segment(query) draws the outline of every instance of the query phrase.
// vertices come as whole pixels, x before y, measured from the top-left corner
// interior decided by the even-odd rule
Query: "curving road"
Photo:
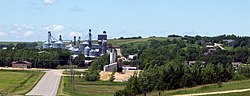
[[[25,95],[29,96],[56,96],[58,88],[59,88],[60,80],[62,75],[62,71],[60,70],[50,70],[52,71],[47,71],[46,73],[37,84],[30,92]]]

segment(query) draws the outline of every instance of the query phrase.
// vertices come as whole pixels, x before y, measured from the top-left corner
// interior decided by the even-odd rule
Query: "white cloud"
[[[26,37],[30,37],[33,33],[33,31],[28,31],[24,33],[23,36]]]
[[[56,0],[43,0],[44,4],[49,5],[53,4],[53,2],[54,4]]]
[[[69,36],[72,37],[76,36],[77,37],[81,36],[83,35],[79,32],[75,32],[73,31],[69,33]]]
[[[26,24],[15,24],[14,27],[16,28],[12,28],[18,31],[21,31],[32,30],[36,28],[32,25]]]
[[[52,31],[59,32],[64,30],[64,26],[60,25],[52,25],[52,29],[53,27]]]
[[[0,32],[0,38],[6,37],[4,36],[7,35],[3,32]]]
[[[59,32],[60,32],[64,30],[64,26],[62,25],[58,25],[55,24],[50,26],[45,26],[41,29],[45,31]]]

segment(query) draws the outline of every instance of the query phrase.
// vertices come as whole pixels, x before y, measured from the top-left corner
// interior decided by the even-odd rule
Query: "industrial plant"
[[[59,39],[57,39],[52,36],[50,30],[48,33],[48,37],[47,41],[43,44],[43,48],[46,49],[56,48],[67,49],[71,51],[72,53],[77,54],[84,54],[86,58],[87,57],[97,57],[102,55],[106,53],[107,53],[108,48],[107,47],[107,36],[106,31],[103,31],[103,33],[98,35],[97,42],[98,40],[98,44],[93,44],[92,37],[91,29],[89,29],[88,39],[81,42],[80,37],[78,37],[78,41],[76,41],[76,36],[74,36],[74,38],[73,42],[70,40],[63,40],[61,35],[59,35]],[[65,42],[67,41],[71,41],[69,43]]]

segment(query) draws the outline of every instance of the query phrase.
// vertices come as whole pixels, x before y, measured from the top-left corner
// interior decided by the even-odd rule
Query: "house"
[[[134,55],[128,55],[128,59],[132,60],[133,59],[139,55],[135,54],[132,54]]]
[[[240,62],[233,62],[231,63],[233,68],[236,69],[243,63]]]
[[[192,66],[198,62],[196,61],[188,61],[188,65],[191,66]],[[201,67],[205,67],[204,66],[206,62],[204,61],[200,61],[201,65]]]
[[[122,69],[122,73],[126,73],[125,74],[130,70],[137,70],[137,67],[132,67],[128,65],[127,66],[123,66]]]
[[[28,68],[32,67],[32,63],[27,61],[14,61],[10,64],[12,64],[12,68]]]
[[[228,47],[229,46],[233,46],[234,42],[236,41],[232,39],[226,39],[222,41],[227,42]]]
[[[197,62],[195,61],[190,61],[189,60],[188,65],[193,65]]]

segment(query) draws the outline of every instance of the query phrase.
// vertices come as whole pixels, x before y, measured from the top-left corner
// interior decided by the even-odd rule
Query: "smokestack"
[[[106,31],[103,31],[103,34],[106,34]]]
[[[74,45],[76,45],[76,36],[74,36]]]

